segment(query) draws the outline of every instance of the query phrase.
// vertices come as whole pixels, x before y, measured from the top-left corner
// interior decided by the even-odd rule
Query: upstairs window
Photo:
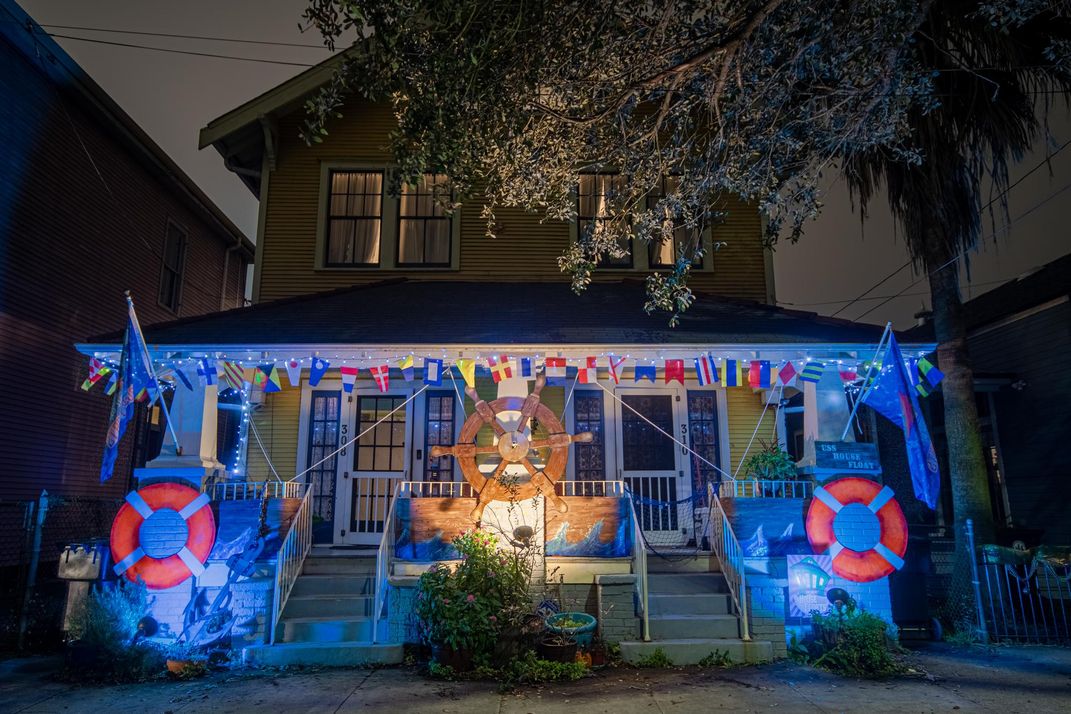
[[[692,266],[698,268],[702,268],[702,259],[694,256],[693,238],[697,232],[701,233],[700,229],[691,229],[678,225],[674,225],[675,219],[671,212],[667,211],[663,223],[673,227],[672,240],[664,240],[658,243],[652,242],[648,244],[648,262],[650,268],[671,268],[675,266],[677,260],[684,256],[686,251],[692,253]],[[646,205],[648,210],[655,210],[659,202],[664,196],[673,192],[677,186],[677,177],[664,177],[659,185],[646,196]]]
[[[398,254],[398,266],[418,266],[449,267],[453,250],[451,244],[452,230],[451,216],[447,215],[445,206],[441,202],[444,195],[447,177],[442,174],[425,174],[416,186],[403,185],[399,201]]]
[[[382,225],[383,171],[331,171],[327,223],[326,244],[327,248],[326,265],[330,267],[378,266],[380,261],[380,241]]]
[[[164,243],[161,275],[158,299],[160,305],[177,314],[179,310],[181,299],[181,290],[184,270],[187,236],[186,231],[173,222],[168,221]]]
[[[609,208],[625,187],[625,178],[617,174],[580,174],[578,189],[578,231],[581,238],[592,235],[599,225],[609,219]],[[602,255],[599,265],[603,267],[616,268],[631,268],[633,264],[632,259],[632,238],[622,238],[620,245],[628,253],[620,259],[609,255]]]

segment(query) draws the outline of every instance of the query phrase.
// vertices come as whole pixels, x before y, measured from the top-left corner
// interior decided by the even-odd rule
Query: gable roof
[[[698,293],[692,307],[682,315],[678,328],[669,327],[667,314],[644,314],[645,290],[642,280],[592,284],[580,296],[573,293],[567,283],[492,283],[394,279],[376,283],[274,301],[205,316],[152,325],[143,329],[148,344],[174,348],[223,345],[255,348],[288,345],[412,345],[485,344],[497,346],[535,344],[588,345],[606,344],[663,345],[872,345],[878,343],[883,327],[804,313],[755,302]],[[97,346],[119,343],[121,332],[89,339]]]
[[[964,314],[968,333],[1048,302],[1071,294],[1071,252],[1031,272],[1013,279],[964,303]],[[905,333],[913,338],[926,341],[934,341],[934,329],[932,320]]]
[[[255,252],[253,243],[173,160],[14,0],[0,0],[0,41],[5,41],[22,54],[51,81],[63,90],[71,90],[68,95],[109,128],[118,140],[153,173],[175,188],[179,196],[197,213],[229,235],[234,243],[239,244],[246,257],[251,260]]]

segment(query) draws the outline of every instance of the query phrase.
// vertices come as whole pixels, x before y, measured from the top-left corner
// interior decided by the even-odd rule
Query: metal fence
[[[990,639],[997,642],[1071,644],[1071,549],[1041,547],[1028,551],[1020,551],[993,545],[986,545],[981,548],[978,578],[979,584],[978,592],[985,624],[984,630]]]

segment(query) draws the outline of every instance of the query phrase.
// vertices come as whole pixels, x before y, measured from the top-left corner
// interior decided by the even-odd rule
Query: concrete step
[[[731,599],[729,594],[717,593],[683,594],[649,593],[648,600],[651,616],[666,615],[724,615],[732,613]]]
[[[353,641],[332,643],[312,642],[292,643],[249,647],[242,650],[243,663],[250,665],[278,667],[287,666],[328,666],[347,667],[378,664],[397,664],[402,662],[403,656],[402,644],[372,644],[368,642]]]
[[[622,657],[627,663],[638,664],[643,658],[652,656],[659,647],[674,665],[694,665],[715,653],[726,653],[733,664],[750,664],[773,660],[773,644],[768,641],[752,641],[746,642],[739,639],[704,639],[688,638],[680,639],[654,640],[650,642],[634,641],[624,641],[620,643]]]
[[[336,595],[291,596],[286,602],[283,612],[283,618],[342,616],[371,616],[373,594],[344,596]]]
[[[649,621],[650,634],[653,639],[664,640],[695,638],[726,639],[740,637],[738,618],[734,615],[721,614],[703,615],[673,615],[650,616]]]
[[[701,553],[688,557],[684,557],[664,559],[653,555],[648,555],[647,566],[649,574],[662,573],[701,572],[701,573],[720,572],[720,564],[714,555],[707,553]]]
[[[375,558],[359,557],[341,557],[337,556],[325,557],[316,557],[310,556],[305,559],[302,574],[319,575],[337,574],[342,575],[374,575],[376,564]]]
[[[372,626],[371,619],[366,617],[351,617],[312,616],[308,617],[286,618],[280,620],[277,636],[277,642],[288,643],[337,643],[359,641],[370,641],[372,637]]]
[[[375,578],[369,575],[309,574],[302,574],[296,581],[291,592],[291,597],[313,596],[320,595],[350,596],[355,595],[369,595],[374,593]]]
[[[667,594],[692,594],[715,593],[728,593],[728,588],[724,578],[720,573],[648,573],[648,593]]]

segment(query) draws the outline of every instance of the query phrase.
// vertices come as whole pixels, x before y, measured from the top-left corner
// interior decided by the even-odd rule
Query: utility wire
[[[978,210],[980,214],[986,210],[1003,197],[1024,180],[1043,166],[1047,165],[1050,160],[1071,144],[1070,138],[1052,152],[1046,156],[1023,175],[1004,189],[1001,193],[994,197]],[[852,300],[835,311],[830,317],[835,317],[896,275],[912,264],[913,260],[909,259],[905,263],[883,278]],[[909,288],[920,281],[916,281],[907,287]],[[854,319],[861,319],[862,314]],[[900,297],[899,293],[892,297]]]
[[[204,57],[209,58],[258,63],[309,68],[315,66],[315,63],[307,63],[237,56],[175,49],[97,39],[59,34],[46,33],[52,38],[63,39],[98,44],[168,53]]]
[[[832,305],[839,305],[854,300],[861,301],[868,301],[879,300],[899,296],[881,295],[861,298],[834,300],[806,303],[800,303],[784,301],[778,301],[779,304],[794,307],[810,307]],[[1014,276],[1011,277],[981,282],[969,283],[968,287],[979,287],[1008,282],[1014,279]],[[921,291],[902,296],[915,296],[928,295],[929,293],[925,291]]]
[[[39,24],[43,28],[51,28],[65,30],[86,31],[119,34],[148,36],[169,38],[203,40],[221,42],[262,45],[317,49],[324,51],[330,51],[323,45],[236,38],[178,34],[93,27],[74,26],[51,24]]]

